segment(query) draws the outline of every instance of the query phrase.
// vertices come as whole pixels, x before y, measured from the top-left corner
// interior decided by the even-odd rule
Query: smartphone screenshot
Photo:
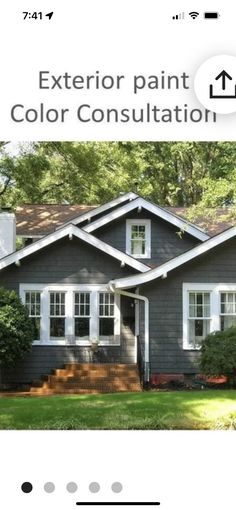
[[[60,2],[12,1],[1,6],[0,159],[0,507],[4,510],[31,510],[114,509],[212,510],[233,509],[235,504],[236,354],[236,85],[235,6],[227,2],[158,2],[154,0],[96,0]]]

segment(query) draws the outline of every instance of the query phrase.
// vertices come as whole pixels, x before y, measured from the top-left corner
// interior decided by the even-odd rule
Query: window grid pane
[[[65,292],[50,292],[50,316],[53,317],[65,317]]]
[[[90,293],[76,292],[74,296],[74,316],[79,317],[90,317]]]
[[[27,291],[25,294],[25,304],[28,310],[29,316],[32,317],[40,317],[41,315],[41,292],[37,291]]]
[[[210,332],[210,319],[189,319],[189,346],[194,349],[199,348],[201,345],[202,341]]]
[[[210,293],[204,292],[193,292],[189,293],[189,318],[210,318]]]
[[[131,254],[136,255],[140,254],[141,255],[145,255],[146,247],[146,225],[136,224],[135,225],[131,225]]]
[[[114,295],[110,293],[100,293],[99,296],[99,316],[102,317],[114,317]]]
[[[64,338],[65,336],[65,318],[61,317],[51,317],[50,320],[50,337],[53,338]]]
[[[90,319],[86,317],[75,317],[75,336],[79,338],[88,338],[90,333]]]
[[[236,293],[234,292],[226,292],[228,293],[223,292],[225,293],[221,293],[221,319],[220,324],[222,332],[223,331],[233,326],[236,326]]]
[[[221,314],[230,315],[236,315],[236,293],[232,292],[227,292],[229,293],[221,293]]]

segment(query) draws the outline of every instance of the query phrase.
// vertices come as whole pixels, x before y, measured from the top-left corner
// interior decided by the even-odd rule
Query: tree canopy
[[[230,142],[40,142],[22,144],[15,152],[9,151],[10,143],[0,141],[0,205],[15,207],[22,203],[78,203],[97,204],[105,202],[122,192],[135,191],[163,206],[190,206],[190,219],[208,210],[231,205],[233,210],[236,203],[236,142]]]

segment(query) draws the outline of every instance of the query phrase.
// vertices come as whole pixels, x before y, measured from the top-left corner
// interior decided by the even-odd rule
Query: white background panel
[[[235,494],[235,472],[231,463],[235,456],[235,446],[234,433],[228,432],[150,432],[108,432],[48,432],[5,432],[1,434],[1,508],[8,510],[15,508],[19,510],[69,510],[77,507],[76,501],[88,501],[92,503],[100,501],[159,501],[162,510],[200,510],[198,509],[218,510],[234,508]],[[20,488],[23,481],[31,482],[34,488],[30,494],[23,494]],[[123,490],[120,494],[114,494],[111,490],[111,484],[116,481],[122,482]],[[65,487],[72,480],[79,486],[76,494],[68,494]],[[88,489],[89,483],[97,481],[102,489],[96,494],[91,494]],[[45,483],[50,481],[55,484],[55,492],[47,495],[43,488]]]
[[[234,31],[236,6],[228,3],[198,1],[197,6],[185,1],[177,6],[175,2],[160,3],[155,0],[112,0],[95,0],[59,2],[52,0],[49,5],[47,1],[25,3],[21,0],[1,6],[0,32],[3,50],[1,58],[0,136],[17,140],[36,139],[126,140],[188,139],[234,139],[235,114],[218,117],[218,123],[126,123],[79,123],[76,116],[77,106],[88,102],[95,108],[145,107],[147,102],[162,108],[170,108],[178,104],[181,108],[186,103],[190,109],[201,107],[192,89],[188,90],[144,90],[137,95],[132,93],[131,79],[134,74],[159,75],[163,69],[168,74],[180,74],[184,71],[191,76],[191,85],[196,71],[202,62],[215,54],[236,54]],[[55,75],[67,72],[73,75],[93,74],[97,70],[105,74],[126,74],[125,87],[120,91],[38,90],[38,70],[49,70]],[[38,109],[41,102],[48,108],[70,108],[66,123],[15,123],[9,118],[13,104],[24,104],[26,108]],[[47,12],[54,9],[54,18],[40,21],[22,19],[22,11],[27,9]],[[222,16],[217,20],[203,20],[204,10],[218,10]],[[186,20],[172,21],[173,14],[186,11]],[[200,14],[196,20],[190,19],[188,12],[197,8]]]

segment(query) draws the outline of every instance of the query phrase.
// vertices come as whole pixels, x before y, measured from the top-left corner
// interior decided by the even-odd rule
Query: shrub
[[[224,331],[217,331],[208,335],[202,343],[200,361],[200,369],[202,373],[206,375],[217,376],[224,375],[228,377],[230,382],[234,384],[236,383],[236,327],[232,327]]]
[[[26,353],[30,350],[34,336],[33,326],[27,310],[16,293],[12,291],[9,291],[3,288],[0,288],[0,367],[3,366],[8,367],[13,366],[24,357]]]

